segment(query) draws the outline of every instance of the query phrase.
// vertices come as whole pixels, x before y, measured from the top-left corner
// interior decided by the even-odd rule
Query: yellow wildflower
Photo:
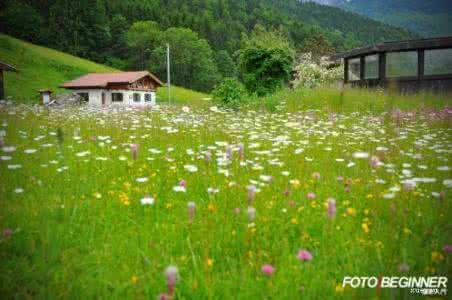
[[[356,210],[354,208],[350,207],[346,209],[346,211],[349,216],[354,216],[352,217],[356,216]]]
[[[335,290],[336,293],[342,293],[344,290],[344,286],[343,288],[342,283],[341,285],[340,283],[336,285]]]
[[[295,180],[291,180],[291,183],[294,189],[298,189],[300,186],[300,181],[297,179],[293,179]]]
[[[210,258],[208,258],[207,261],[207,265],[209,268],[213,266],[214,260]]]
[[[444,260],[444,256],[439,252],[435,251],[434,250],[431,254],[432,261],[434,262],[438,262]]]
[[[120,192],[119,195],[120,200],[122,204],[126,206],[130,205],[130,203],[128,195],[123,192]]]
[[[216,207],[214,203],[209,203],[208,208],[209,211],[211,212],[215,212],[216,211]]]
[[[369,233],[369,228],[367,223],[362,223],[361,228],[362,226],[363,231],[367,234]]]
[[[131,279],[132,284],[135,285],[138,283],[138,277],[134,275],[133,275]]]

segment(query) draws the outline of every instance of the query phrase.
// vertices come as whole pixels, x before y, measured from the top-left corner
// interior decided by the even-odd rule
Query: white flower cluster
[[[320,59],[320,62],[316,62],[312,57],[312,53],[302,53],[298,59],[298,62],[294,69],[295,73],[294,79],[291,83],[294,88],[301,87],[310,88],[314,88],[323,85],[331,84],[335,82],[339,81],[343,79],[343,70],[341,66],[329,67],[332,63],[324,59]]]

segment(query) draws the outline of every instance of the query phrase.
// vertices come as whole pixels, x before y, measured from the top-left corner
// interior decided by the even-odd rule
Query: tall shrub
[[[253,30],[249,38],[245,36],[242,40],[242,46],[238,53],[238,62],[240,74],[247,89],[250,93],[255,93],[259,96],[266,95],[272,93],[283,86],[290,79],[294,55],[294,51],[286,37],[280,31],[268,31],[261,26],[257,25]]]

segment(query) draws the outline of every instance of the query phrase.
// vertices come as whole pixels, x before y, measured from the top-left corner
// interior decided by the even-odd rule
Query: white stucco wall
[[[106,94],[105,95],[105,105],[136,105],[140,106],[145,105],[156,105],[156,95],[154,91],[150,92],[139,91],[123,90],[114,90],[92,89],[80,89],[73,91],[76,93],[89,93],[89,105],[102,105],[102,93]],[[112,102],[112,93],[123,93],[123,102]],[[133,102],[133,96],[134,92],[140,94],[141,100],[140,102]],[[151,94],[151,102],[145,102],[145,94]]]

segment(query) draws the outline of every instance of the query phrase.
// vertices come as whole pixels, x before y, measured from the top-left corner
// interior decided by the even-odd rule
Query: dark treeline
[[[243,42],[257,24],[284,33],[293,48],[298,51],[333,52],[382,41],[414,37],[412,33],[377,22],[336,8],[320,6],[312,3],[304,4],[297,0],[92,0],[8,0],[1,3],[0,21],[1,31],[22,39],[50,47],[122,69],[140,69],[147,68],[161,77],[165,78],[164,55],[164,45],[169,42],[174,50],[174,59],[175,83],[198,90],[208,90],[223,77],[233,77],[237,75],[236,64],[236,54]]]

